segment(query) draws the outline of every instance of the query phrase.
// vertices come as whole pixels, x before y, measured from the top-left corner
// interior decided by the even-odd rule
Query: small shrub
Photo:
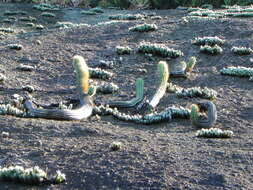
[[[200,47],[200,52],[213,55],[220,54],[223,52],[222,48],[219,46],[217,45],[213,46],[205,45]]]

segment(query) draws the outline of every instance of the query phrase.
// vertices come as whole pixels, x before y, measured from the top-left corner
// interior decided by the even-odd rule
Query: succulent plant
[[[143,100],[144,96],[144,83],[143,79],[139,78],[136,81],[136,97],[128,101],[112,101],[107,104],[113,107],[125,107],[123,108],[133,107],[135,106]]]
[[[215,99],[217,96],[217,92],[214,90],[207,88],[208,87],[203,88],[197,87],[192,87],[194,88],[189,88],[185,89],[183,88],[177,91],[176,90],[176,95],[179,97],[191,97],[189,98],[196,97],[200,97],[206,99]]]
[[[157,30],[158,26],[157,28],[157,25],[153,24],[148,24],[144,23],[146,24],[137,25],[133,27],[129,28],[129,31],[134,32],[147,32]]]
[[[132,49],[130,47],[126,46],[116,46],[116,50],[117,54],[122,55],[126,54],[130,54],[132,51]]]
[[[121,149],[122,147],[122,143],[117,141],[115,141],[111,143],[110,148],[112,151],[117,151]]]
[[[47,12],[43,12],[41,15],[41,16],[46,17],[55,17],[57,16],[53,13]]]
[[[202,102],[197,104],[193,104],[191,107],[191,109],[190,118],[193,125],[198,127],[201,128],[210,128],[215,125],[217,118],[217,113],[215,104],[211,103],[213,102],[207,101],[209,102]],[[207,114],[203,113],[202,110],[203,110],[208,113]]]
[[[138,48],[138,50],[140,53],[144,53],[156,55],[164,57],[176,58],[180,56],[183,56],[183,52],[182,52],[179,50],[172,49],[160,44],[153,44],[149,42],[141,42]]]
[[[96,15],[98,13],[93,11],[88,10],[84,10],[80,12],[82,13],[80,14],[87,15]]]
[[[216,45],[212,46],[206,45],[200,47],[200,52],[213,55],[220,54],[223,52],[222,48],[220,46]]]
[[[0,32],[9,33],[14,33],[16,31],[14,29],[10,28],[0,28]]]
[[[54,27],[59,28],[70,28],[81,27],[85,27],[83,26],[89,27],[90,25],[82,23],[81,24],[77,24],[70,22],[57,22],[54,26]]]
[[[114,20],[133,20],[142,19],[146,16],[139,14],[134,14],[136,15],[130,14],[120,14],[116,15],[113,15],[109,16],[109,19]]]
[[[113,75],[113,73],[109,72],[99,68],[89,68],[90,77],[93,78],[108,79],[110,79]]]
[[[89,69],[83,57],[75,55],[73,59],[73,66],[75,71],[76,77],[77,88],[79,92],[79,95],[84,94],[82,93],[87,94],[89,90],[89,73]]]
[[[9,44],[8,47],[10,49],[18,50],[22,50],[23,48],[24,47],[20,44]]]
[[[197,131],[196,134],[197,137],[215,138],[231,138],[233,136],[233,132],[230,130],[224,130],[216,128],[212,128],[208,129],[202,129]]]
[[[59,6],[49,4],[45,3],[41,3],[41,4],[34,5],[33,8],[41,11],[56,11],[60,10],[59,7]]]
[[[108,106],[106,106],[100,105],[102,106],[94,107],[93,113],[94,111],[94,114],[103,115],[111,115],[120,120],[132,122],[137,123],[146,124],[150,124],[157,123],[165,121],[169,122],[173,119],[176,118],[189,119],[190,117],[190,110],[186,109],[182,107],[169,107],[167,108],[163,111],[159,113],[152,113],[145,115],[141,115],[137,114],[131,115],[120,112],[115,108],[113,109]]]
[[[253,51],[251,48],[243,47],[239,47],[233,46],[231,49],[231,50],[234,54],[241,55],[248,55],[252,53]]]
[[[253,75],[253,68],[250,68],[241,66],[237,66],[237,67],[232,66],[230,67],[229,67],[221,69],[221,74],[226,75],[236,76],[243,77],[252,77]]]
[[[206,45],[213,46],[217,44],[218,45],[223,45],[225,42],[226,41],[216,36],[214,37],[208,37],[204,36],[206,37],[198,37],[196,38],[191,42],[195,45]]]
[[[100,7],[95,7],[89,10],[97,13],[104,13],[104,10]]]
[[[186,72],[192,72],[193,69],[197,62],[197,61],[196,57],[192,56],[192,58],[191,56],[189,60],[186,64]]]
[[[119,89],[119,87],[115,84],[111,82],[112,83],[102,83],[98,85],[95,86],[97,94],[98,93],[109,94],[117,92]]]
[[[30,168],[25,168],[21,166],[11,166],[7,167],[1,167],[0,170],[0,179],[6,181],[10,181],[18,183],[23,183],[27,184],[38,185],[44,183],[54,183],[56,184],[64,182],[66,179],[66,178],[65,174],[64,174],[59,171],[57,171],[55,176],[53,180],[49,179],[47,173],[43,170],[41,169],[37,166]]]

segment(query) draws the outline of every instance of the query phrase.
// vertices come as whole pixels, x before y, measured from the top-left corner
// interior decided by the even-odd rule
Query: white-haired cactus
[[[110,72],[99,68],[89,68],[90,77],[93,78],[106,79],[110,79],[113,75],[114,74]]]

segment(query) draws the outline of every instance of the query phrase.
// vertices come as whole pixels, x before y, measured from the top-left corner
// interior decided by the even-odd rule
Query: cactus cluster
[[[113,21],[99,22],[100,23],[93,25],[96,27],[100,27],[110,25],[121,23],[127,22],[128,21],[124,21],[120,20],[122,21],[118,20],[111,20]]]
[[[46,17],[55,17],[57,16],[53,13],[47,12],[43,12],[41,15],[41,16]]]
[[[120,14],[116,15],[113,15],[109,16],[109,19],[114,20],[134,20],[141,19],[145,18],[145,16],[141,14]]]
[[[157,25],[153,24],[148,24],[144,23],[146,24],[135,25],[137,26],[131,27],[130,26],[129,31],[134,32],[146,32],[158,30],[156,29],[158,28]]]
[[[0,104],[0,115],[11,115],[19,117],[26,117],[26,113],[25,111],[14,106],[10,104]]]
[[[93,11],[88,10],[85,10],[81,11],[81,14],[86,15],[96,15],[97,13]]]
[[[116,51],[118,55],[130,54],[133,50],[129,47],[127,46],[116,46]]]
[[[84,23],[78,24],[77,24],[70,22],[58,22],[53,26],[56,28],[65,28],[63,29],[69,28],[82,27],[86,26],[84,27],[89,27],[90,25]]]
[[[30,168],[25,168],[21,166],[11,166],[7,167],[1,167],[0,170],[0,179],[4,181],[10,181],[18,183],[22,183],[36,185],[41,184],[45,182],[48,182],[57,184],[66,181],[66,177],[65,174],[64,174],[59,171],[57,171],[55,176],[54,179],[48,179],[48,176],[46,172],[37,166]]]
[[[197,45],[206,45],[213,46],[217,44],[218,45],[223,45],[225,42],[226,41],[222,39],[217,36],[211,37],[206,36],[204,37],[199,37],[195,38],[192,42],[192,44]]]
[[[252,53],[253,51],[251,48],[244,47],[240,46],[240,47],[233,46],[231,49],[231,50],[234,54],[241,55],[248,55]]]
[[[223,51],[221,47],[216,44],[217,45],[212,46],[206,45],[200,47],[200,52],[213,55],[221,54]]]
[[[8,10],[4,12],[4,15],[7,16],[20,15],[27,15],[27,12],[23,11],[10,11]]]
[[[207,88],[208,87],[203,88],[197,87],[193,87],[191,88],[183,89],[176,91],[176,95],[179,97],[188,97],[192,98],[194,97],[198,97],[206,99],[215,99],[217,96],[217,92],[215,90]]]
[[[240,66],[235,67],[233,66],[229,66],[231,67],[224,68],[220,70],[221,74],[226,75],[236,76],[243,77],[252,77],[253,75],[253,68],[251,68]]]
[[[196,134],[197,137],[215,138],[231,138],[233,136],[233,132],[230,130],[224,130],[217,128],[212,128],[208,129],[202,129],[197,131]]]
[[[41,3],[41,4],[34,5],[33,8],[40,11],[56,11],[60,10],[59,7],[60,6],[54,5],[53,5],[45,3]]]
[[[6,46],[10,49],[18,50],[22,50],[23,48],[24,47],[20,44],[10,44]]]
[[[161,44],[157,44],[148,42],[141,42],[138,48],[138,52],[143,53],[151,54],[164,57],[176,58],[180,56],[183,56],[183,52],[182,51],[173,49]]]
[[[10,28],[0,28],[0,32],[7,33],[14,33],[16,31],[14,29]]]
[[[135,115],[131,115],[120,112],[115,108],[113,109],[108,106],[104,106],[102,105],[98,107],[95,107],[93,111],[95,113],[93,114],[104,115],[111,115],[120,120],[126,121],[143,124],[148,124],[157,123],[165,121],[171,121],[171,120],[176,118],[189,119],[190,115],[190,110],[182,107],[169,107],[163,111],[159,113],[153,113],[145,115],[141,115],[137,114]]]
[[[104,10],[100,7],[95,7],[89,10],[97,13],[104,13]]]
[[[119,89],[118,85],[115,84],[111,82],[112,83],[106,83],[104,82],[98,85],[95,85],[96,91],[98,93],[109,94],[117,92]]]
[[[28,22],[35,22],[37,19],[35,17],[29,16],[27,17],[21,17],[20,16],[19,21]]]
[[[89,68],[90,77],[93,78],[106,79],[110,79],[113,75],[113,73],[108,71],[102,70],[104,69],[96,68]]]

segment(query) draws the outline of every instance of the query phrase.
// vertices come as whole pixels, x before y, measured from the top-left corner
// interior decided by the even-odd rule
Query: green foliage
[[[212,46],[218,44],[216,45],[221,45],[225,43],[225,40],[222,39],[216,36],[214,37],[198,37],[196,38],[191,42],[195,45],[208,45]]]
[[[238,66],[236,67],[232,66],[230,67],[229,67],[221,69],[221,74],[234,76],[245,77],[252,77],[253,75],[253,68],[244,67],[242,66]]]

